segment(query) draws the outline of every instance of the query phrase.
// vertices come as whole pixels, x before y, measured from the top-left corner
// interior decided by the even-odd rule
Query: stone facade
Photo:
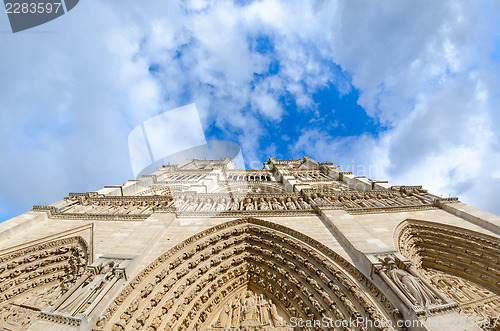
[[[177,165],[164,166],[153,174],[115,186],[108,186],[98,192],[74,193],[49,206],[34,206],[33,210],[0,224],[0,330],[212,330],[327,330],[340,329],[379,330],[500,330],[500,251],[500,218],[461,203],[457,198],[441,198],[418,186],[395,186],[344,172],[329,162],[320,163],[305,157],[299,160],[283,161],[270,158],[261,170],[237,170],[230,159],[217,161],[189,160]]]

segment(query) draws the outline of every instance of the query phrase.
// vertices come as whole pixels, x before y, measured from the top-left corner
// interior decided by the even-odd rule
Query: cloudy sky
[[[73,192],[86,192],[133,179],[129,156],[127,138],[132,129],[149,118],[176,107],[196,102],[207,140],[232,140],[240,145],[248,168],[260,168],[269,155],[287,159],[309,156],[320,161],[331,161],[356,174],[403,185],[421,185],[442,197],[459,196],[462,201],[500,215],[500,6],[498,1],[398,1],[293,1],[289,0],[235,1],[108,1],[82,0],[71,12],[39,27],[13,34],[6,14],[0,14],[0,34],[2,49],[0,53],[0,167],[3,178],[0,188],[0,221],[29,210],[34,204],[50,204]]]

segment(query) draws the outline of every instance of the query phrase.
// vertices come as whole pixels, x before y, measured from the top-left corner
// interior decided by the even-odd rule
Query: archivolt
[[[58,284],[63,291],[70,286],[79,276],[83,274],[85,266],[88,262],[89,254],[89,249],[85,240],[80,235],[68,238],[50,241],[29,246],[4,254],[0,254],[0,302],[8,301],[26,292],[51,285]],[[64,287],[60,284],[66,283]]]
[[[395,233],[396,243],[401,253],[412,260],[417,268],[433,268],[449,274],[458,276],[481,285],[499,294],[500,282],[500,239],[495,237],[452,226],[417,220],[408,219],[402,222],[397,228]]]
[[[266,221],[248,218],[231,221],[204,231],[175,246],[151,264],[130,283],[115,300],[98,323],[96,329],[129,330],[200,330],[208,328],[208,324],[226,298],[246,284],[260,288],[281,305],[281,309],[290,317],[295,317],[309,320],[327,318],[338,320],[361,317],[378,321],[390,319],[393,307],[371,282],[350,263],[320,243],[296,231]]]

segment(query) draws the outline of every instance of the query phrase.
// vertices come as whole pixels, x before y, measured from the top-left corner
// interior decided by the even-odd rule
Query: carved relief
[[[351,213],[355,213],[383,211],[389,211],[393,209],[397,211],[404,210],[404,208],[427,207],[435,208],[434,201],[436,197],[419,188],[406,188],[397,190],[386,190],[362,192],[351,192],[339,193],[319,192],[316,190],[308,189],[304,190],[310,201],[323,208],[334,209],[345,209]]]
[[[42,310],[39,317],[55,322],[73,325],[80,325],[82,321],[87,319],[95,308],[107,294],[112,293],[111,289],[122,279],[126,277],[125,270],[131,260],[127,258],[118,259],[112,258],[100,257],[96,262],[88,267],[86,272],[68,291],[66,296],[47,309]]]
[[[231,172],[226,174],[226,177],[227,181],[246,182],[267,182],[271,181],[271,176],[269,173],[265,172]]]
[[[311,206],[300,197],[287,195],[283,196],[270,195],[248,196],[234,196],[231,198],[226,195],[199,195],[181,195],[174,198],[174,205],[178,213],[207,212],[215,212],[219,213],[228,212],[249,212],[253,213],[279,211],[278,212],[289,210],[294,211],[307,210],[312,211]]]
[[[315,212],[311,204],[324,209],[343,209],[353,214],[417,210],[437,208],[440,202],[445,200],[428,193],[420,187],[394,187],[389,190],[375,190],[364,192],[359,192],[349,188],[343,180],[335,180],[327,174],[328,170],[322,166],[318,169],[289,169],[290,163],[285,163],[286,167],[276,164],[279,169],[278,173],[266,170],[258,171],[232,171],[213,174],[206,170],[166,171],[162,174],[145,176],[153,179],[153,183],[148,189],[129,196],[105,196],[94,193],[71,194],[65,199],[66,205],[55,208],[34,206],[38,210],[47,210],[52,217],[73,219],[140,220],[147,218],[156,210],[169,210],[188,217],[193,215],[206,216],[217,213],[224,217],[234,217],[233,212],[244,212],[245,216],[269,215],[297,215],[305,210],[309,213]],[[305,183],[309,183],[311,188],[304,188],[300,193],[286,192],[284,183],[278,181],[280,174],[292,176]],[[209,183],[211,193],[196,193],[190,190],[193,184],[205,186]]]
[[[233,297],[228,299],[223,305],[221,310],[212,323],[210,330],[214,331],[219,330],[229,330],[233,329],[238,330],[245,327],[250,327],[254,330],[274,330],[291,331],[293,330],[286,321],[287,317],[283,317],[284,313],[280,310],[272,299],[268,299],[264,293],[257,293],[252,289],[247,288],[238,293]]]
[[[58,211],[58,213],[71,214],[92,214],[96,215],[107,214],[134,215],[148,215],[152,213],[154,208],[164,208],[172,205],[172,199],[169,197],[151,196],[135,197],[111,197],[93,196],[86,194],[73,194],[66,198],[68,205],[64,208]]]
[[[490,291],[472,282],[459,277],[450,275],[440,271],[432,269],[426,269],[423,274],[434,286],[458,303],[464,313],[471,317],[474,317],[478,324],[487,328],[488,318],[492,318],[500,315],[500,295]]]
[[[285,174],[293,176],[302,182],[306,183],[317,182],[335,182],[332,177],[328,175],[320,170],[301,170],[296,169],[296,170],[287,170]],[[335,187],[340,190],[346,190],[349,188],[343,183],[335,183],[339,185]],[[336,184],[331,184],[334,185]]]
[[[344,259],[312,239],[294,231],[265,221],[246,219],[226,223],[198,234],[181,243],[159,258],[135,278],[115,300],[101,318],[97,329],[123,330],[130,327],[134,329],[174,330],[218,328],[240,320],[240,328],[246,320],[255,327],[266,323],[275,328],[289,317],[316,318],[340,318],[345,316],[388,319],[393,308],[372,283]],[[242,286],[250,286],[253,292],[241,292]],[[236,298],[240,292],[240,299],[229,303],[228,298]]]
[[[382,278],[407,305],[409,308],[413,308],[418,313],[423,313],[434,310],[443,310],[447,308],[454,308],[456,305],[448,303],[444,297],[439,293],[429,284],[425,281],[414,271],[394,256],[395,255],[389,255],[377,256],[382,265],[378,267],[376,271]]]
[[[406,220],[398,226],[396,233],[397,243],[402,254],[411,259],[412,264],[425,279],[449,298],[457,302],[463,312],[472,318],[481,326],[486,329],[492,329],[492,318],[500,315],[500,293],[498,289],[500,282],[500,240],[496,238],[472,231],[435,223],[413,220]]]
[[[84,272],[88,259],[88,246],[81,237],[71,237],[64,239],[56,240],[32,246],[6,254],[0,255],[0,313],[0,327],[11,328],[27,324],[38,315],[38,311],[53,304],[68,290]]]

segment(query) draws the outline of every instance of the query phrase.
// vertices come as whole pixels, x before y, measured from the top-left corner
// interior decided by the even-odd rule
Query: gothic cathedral
[[[260,170],[237,170],[230,159],[217,161],[191,159],[179,164],[164,166],[152,174],[115,186],[108,186],[96,192],[71,193],[61,201],[48,206],[36,206],[30,211],[0,224],[0,330],[128,330],[208,330],[212,331],[237,330],[500,330],[500,218],[462,203],[456,198],[441,198],[418,186],[396,186],[343,171],[329,162],[321,163],[305,157],[299,160],[285,161],[270,158]]]

